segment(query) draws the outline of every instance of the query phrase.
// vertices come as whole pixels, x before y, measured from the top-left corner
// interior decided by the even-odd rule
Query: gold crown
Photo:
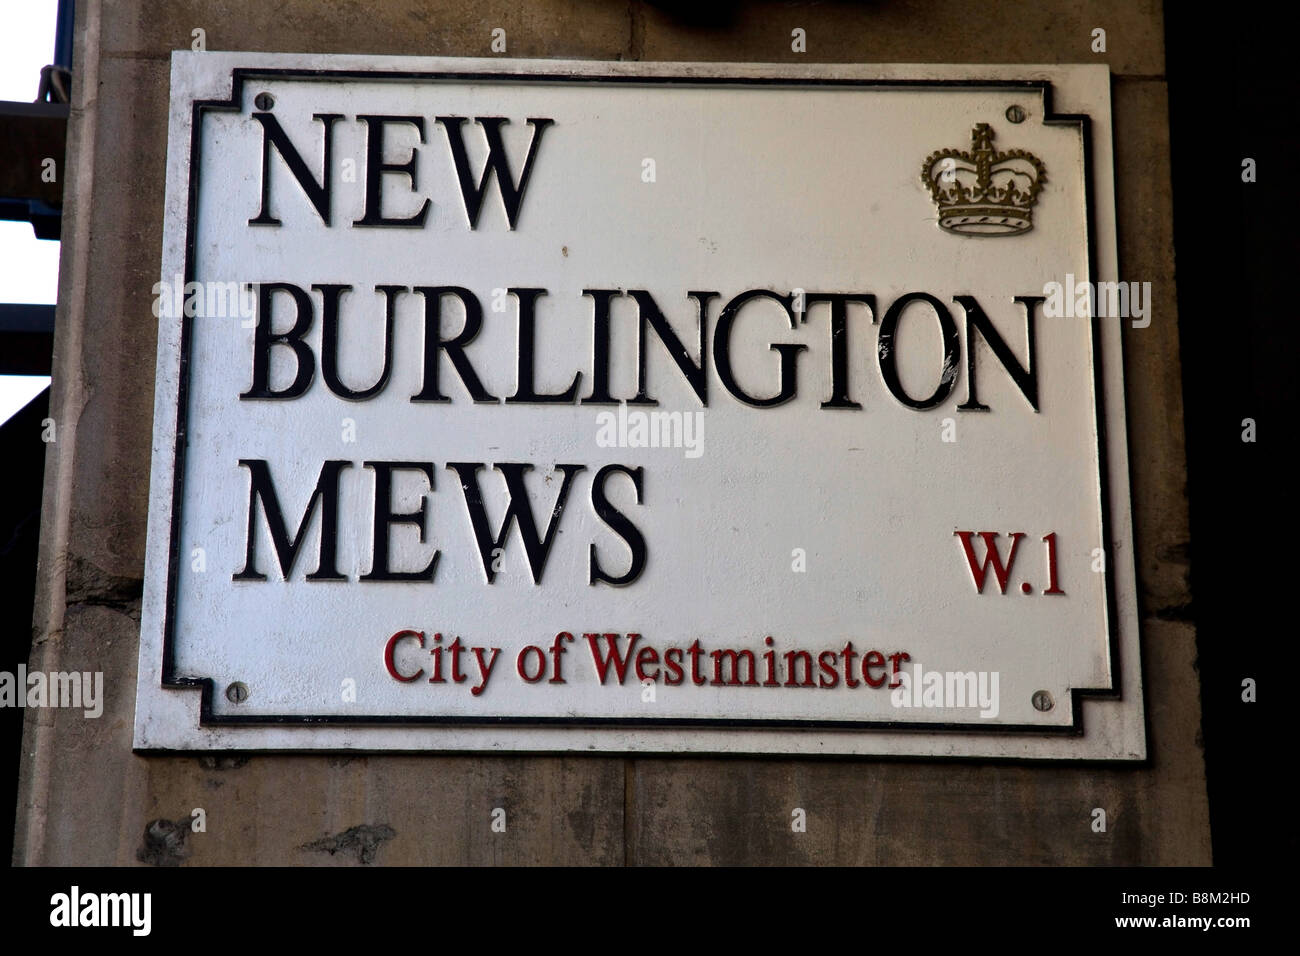
[[[932,153],[923,163],[922,178],[938,208],[940,227],[951,232],[973,235],[1013,235],[1032,229],[1032,209],[1046,179],[1044,165],[1037,157],[1021,149],[994,153],[992,145],[994,135],[989,124],[979,123],[972,129],[972,151],[948,149]]]

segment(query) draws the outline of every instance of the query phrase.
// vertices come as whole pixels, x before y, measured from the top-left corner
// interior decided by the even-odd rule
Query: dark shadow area
[[[30,650],[46,445],[42,439],[42,421],[48,417],[49,391],[48,387],[0,427],[0,538],[0,670],[16,677],[19,665],[26,666]],[[6,866],[12,858],[17,794],[17,782],[25,708],[4,706],[0,708],[0,760],[4,760],[0,778],[0,851]],[[15,687],[15,694],[26,694],[22,685]]]
[[[1294,713],[1285,712],[1297,628],[1290,602],[1292,560],[1284,553],[1294,532],[1295,437],[1297,326],[1295,282],[1299,244],[1295,236],[1300,201],[1293,170],[1298,151],[1295,60],[1287,32],[1265,14],[1242,11],[1217,19],[1208,33],[1205,9],[1193,3],[1165,3],[1176,266],[1189,479],[1192,612],[1196,626],[1214,858],[1216,865],[1251,866],[1289,859],[1296,847],[1296,832],[1280,806],[1294,751]],[[1254,159],[1256,182],[1243,182],[1243,160]],[[1247,678],[1256,681],[1256,703],[1242,700]],[[1242,440],[1249,418],[1255,425],[1255,442]]]

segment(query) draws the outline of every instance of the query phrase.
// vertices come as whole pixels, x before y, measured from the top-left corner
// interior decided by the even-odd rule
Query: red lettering
[[[473,652],[478,664],[481,677],[480,683],[471,689],[471,695],[476,696],[481,695],[493,669],[497,658],[500,652],[499,648],[488,648],[474,647]],[[485,661],[484,652],[490,650],[490,654]]]
[[[910,655],[905,652],[896,652],[888,656],[893,665],[893,681],[889,684],[890,690],[901,686],[901,682],[897,678],[899,671],[900,660],[905,660],[910,661]]]
[[[522,679],[529,683],[535,683],[541,680],[545,673],[546,668],[544,651],[540,647],[533,645],[528,645],[521,650],[517,658],[517,672]],[[530,652],[535,653],[537,660],[536,673],[530,676],[525,661]]]
[[[862,668],[863,678],[870,687],[877,688],[885,684],[886,676],[883,672],[878,678],[873,678],[868,671],[874,667],[885,668],[886,664],[883,654],[877,650],[872,650],[863,655]]]
[[[784,656],[786,664],[787,674],[785,686],[790,687],[802,686],[807,687],[815,686],[812,676],[813,668],[813,661],[810,653],[803,650],[785,652]],[[804,665],[804,679],[802,683],[795,680],[795,662],[796,658],[801,658]]]
[[[742,685],[739,675],[740,663],[742,658],[748,663],[748,676],[743,683],[747,686],[758,686],[755,674],[756,662],[752,651],[745,649],[738,652],[730,649],[710,651],[710,655],[714,662],[714,672],[713,683],[734,686]],[[731,676],[729,680],[724,680],[722,673],[722,661],[724,657],[729,657],[731,664]]]
[[[818,661],[822,674],[818,680],[819,687],[832,688],[839,684],[839,675],[836,669],[838,655],[833,651],[824,651],[819,654]],[[826,661],[829,656],[829,663]]]
[[[692,642],[688,649],[691,659],[691,674],[692,682],[697,685],[701,685],[706,682],[706,678],[700,673],[699,666],[703,650],[698,639]]]
[[[643,681],[648,680],[657,681],[659,673],[657,669],[653,675],[648,675],[643,668],[647,664],[658,664],[659,660],[657,651],[651,647],[644,647],[637,653],[636,662],[636,673],[638,680]]]
[[[434,635],[433,640],[436,646],[430,650],[432,661],[431,674],[428,683],[442,683],[446,681],[442,675],[442,654],[443,648],[440,646],[443,638],[442,634],[439,632]]]
[[[553,661],[553,675],[547,683],[556,684],[564,684],[568,682],[561,676],[561,656],[565,649],[563,645],[564,641],[574,642],[574,636],[566,631],[557,634],[551,649]]]
[[[618,640],[621,635],[614,633],[599,634],[595,633],[585,633],[584,637],[589,643],[593,660],[600,682],[603,686],[612,664],[620,685],[624,682],[628,665],[632,658],[634,648],[641,635],[633,633],[628,633],[629,643],[626,653],[620,657],[618,653]],[[598,640],[601,636],[605,639],[607,649],[603,658],[598,645]]]
[[[854,651],[852,642],[847,642],[842,652],[844,656],[844,675],[846,687],[855,688],[861,683],[853,677],[853,658],[859,655]]]
[[[452,661],[451,667],[452,673],[452,679],[457,683],[463,682],[467,679],[460,669],[460,654],[464,649],[458,636],[453,641],[447,648],[451,653]]]
[[[775,676],[775,650],[768,650],[762,655],[766,664],[766,676],[762,686],[766,687],[778,687],[780,685]],[[772,636],[766,636],[764,642],[767,647],[771,648],[774,642]]]
[[[1058,585],[1056,553],[1056,533],[1052,532],[1044,536],[1043,541],[1047,544],[1048,558],[1048,567],[1049,587],[1041,593],[1047,595],[1064,595],[1065,593]]]
[[[986,554],[982,564],[977,561],[971,542],[972,531],[955,531],[953,535],[959,537],[966,556],[977,592],[982,594],[988,568],[991,563],[1001,593],[1006,594],[1007,581],[1014,559],[1019,540],[1026,535],[1021,532],[1011,533],[1012,540],[1011,547],[1004,567],[996,545],[997,532],[978,532],[986,545]]]
[[[396,645],[399,641],[412,636],[417,639],[421,648],[424,648],[424,633],[408,629],[396,632],[387,640],[384,652],[384,663],[391,677],[400,682],[406,683],[416,681],[424,672],[422,668],[413,675],[409,676],[404,676],[396,669],[394,655]]]
[[[664,654],[664,664],[669,673],[665,675],[664,680],[665,686],[678,686],[684,682],[684,672],[682,666],[684,651],[680,648],[673,647],[666,650]]]

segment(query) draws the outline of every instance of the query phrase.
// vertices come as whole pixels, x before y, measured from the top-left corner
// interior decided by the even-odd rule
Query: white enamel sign
[[[1122,322],[1151,322],[1149,290],[1117,285],[1108,78],[1105,67],[787,67],[176,53],[173,58],[165,240],[155,304],[159,330],[149,542],[135,734],[137,749],[642,751],[1143,759],[1145,755],[1120,346]]]

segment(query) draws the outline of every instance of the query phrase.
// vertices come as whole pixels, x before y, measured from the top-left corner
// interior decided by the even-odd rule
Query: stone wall
[[[48,452],[32,669],[103,670],[108,693],[103,718],[55,708],[27,711],[14,862],[29,864],[450,864],[524,863],[663,864],[1209,864],[1210,842],[1193,627],[1187,621],[1187,522],[1179,350],[1174,295],[1167,100],[1161,5],[1153,0],[1017,0],[982,6],[954,0],[817,4],[753,3],[691,19],[692,5],[556,0],[520,4],[498,0],[376,0],[323,4],[315,0],[80,0],[77,15],[74,101],[69,135],[52,411],[59,432]],[[1135,535],[1151,759],[1140,766],[926,762],[917,760],[502,756],[137,756],[130,751],[151,447],[155,326],[150,297],[160,263],[170,50],[190,47],[197,28],[211,50],[485,56],[495,27],[506,29],[510,57],[785,62],[1107,63],[1112,70],[1121,276],[1153,282],[1156,317],[1148,329],[1124,328]],[[490,832],[493,807],[508,808],[509,833]],[[807,31],[807,54],[792,53],[789,36],[796,26]],[[187,831],[193,807],[206,809],[207,832]],[[807,833],[790,832],[793,807],[807,810]],[[1090,32],[1106,29],[1108,53],[1092,53]],[[1089,827],[1094,807],[1107,809],[1106,833]]]

